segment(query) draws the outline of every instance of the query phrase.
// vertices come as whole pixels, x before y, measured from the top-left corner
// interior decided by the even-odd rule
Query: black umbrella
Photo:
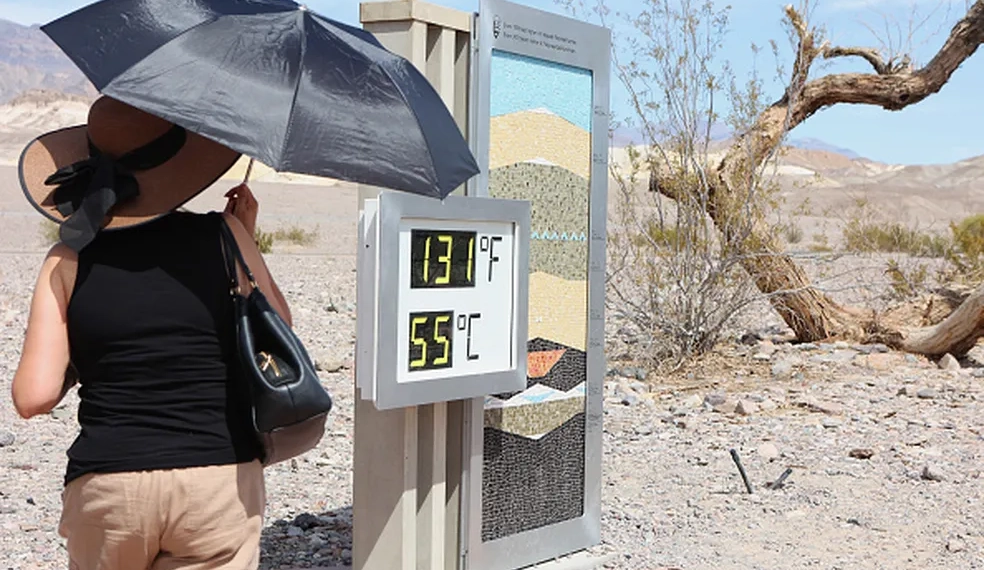
[[[328,177],[442,198],[480,171],[452,115],[428,81],[409,61],[384,49],[370,33],[317,14],[290,0],[100,0],[41,27],[77,65],[101,93],[133,105],[228,146],[277,170]]]

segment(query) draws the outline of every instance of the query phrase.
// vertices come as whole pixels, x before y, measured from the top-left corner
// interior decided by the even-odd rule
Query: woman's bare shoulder
[[[59,242],[49,248],[41,269],[41,278],[48,276],[52,283],[52,288],[63,300],[67,302],[74,287],[78,266],[78,253],[63,243]]]

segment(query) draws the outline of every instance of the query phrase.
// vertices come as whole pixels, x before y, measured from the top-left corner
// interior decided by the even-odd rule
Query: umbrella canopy
[[[426,78],[407,60],[387,50],[368,32],[321,16],[290,0],[101,0],[42,26],[42,30],[72,59],[100,92],[175,123],[262,162],[276,170],[327,177],[442,198],[480,171],[451,113]]]

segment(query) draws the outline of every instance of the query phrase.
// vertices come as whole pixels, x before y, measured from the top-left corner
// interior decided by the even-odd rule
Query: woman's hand
[[[238,219],[251,236],[255,236],[256,223],[258,212],[258,203],[248,186],[244,183],[228,191],[225,196],[229,200],[224,212],[230,213]]]

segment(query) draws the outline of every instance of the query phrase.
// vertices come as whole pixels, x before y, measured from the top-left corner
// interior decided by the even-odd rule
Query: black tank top
[[[78,273],[68,309],[68,328],[72,360],[79,373],[79,434],[69,450],[65,484],[86,473],[152,470],[248,462],[260,456],[260,447],[250,428],[248,398],[234,366],[234,335],[230,299],[221,248],[218,215],[175,212],[144,225],[102,233],[79,254]]]

